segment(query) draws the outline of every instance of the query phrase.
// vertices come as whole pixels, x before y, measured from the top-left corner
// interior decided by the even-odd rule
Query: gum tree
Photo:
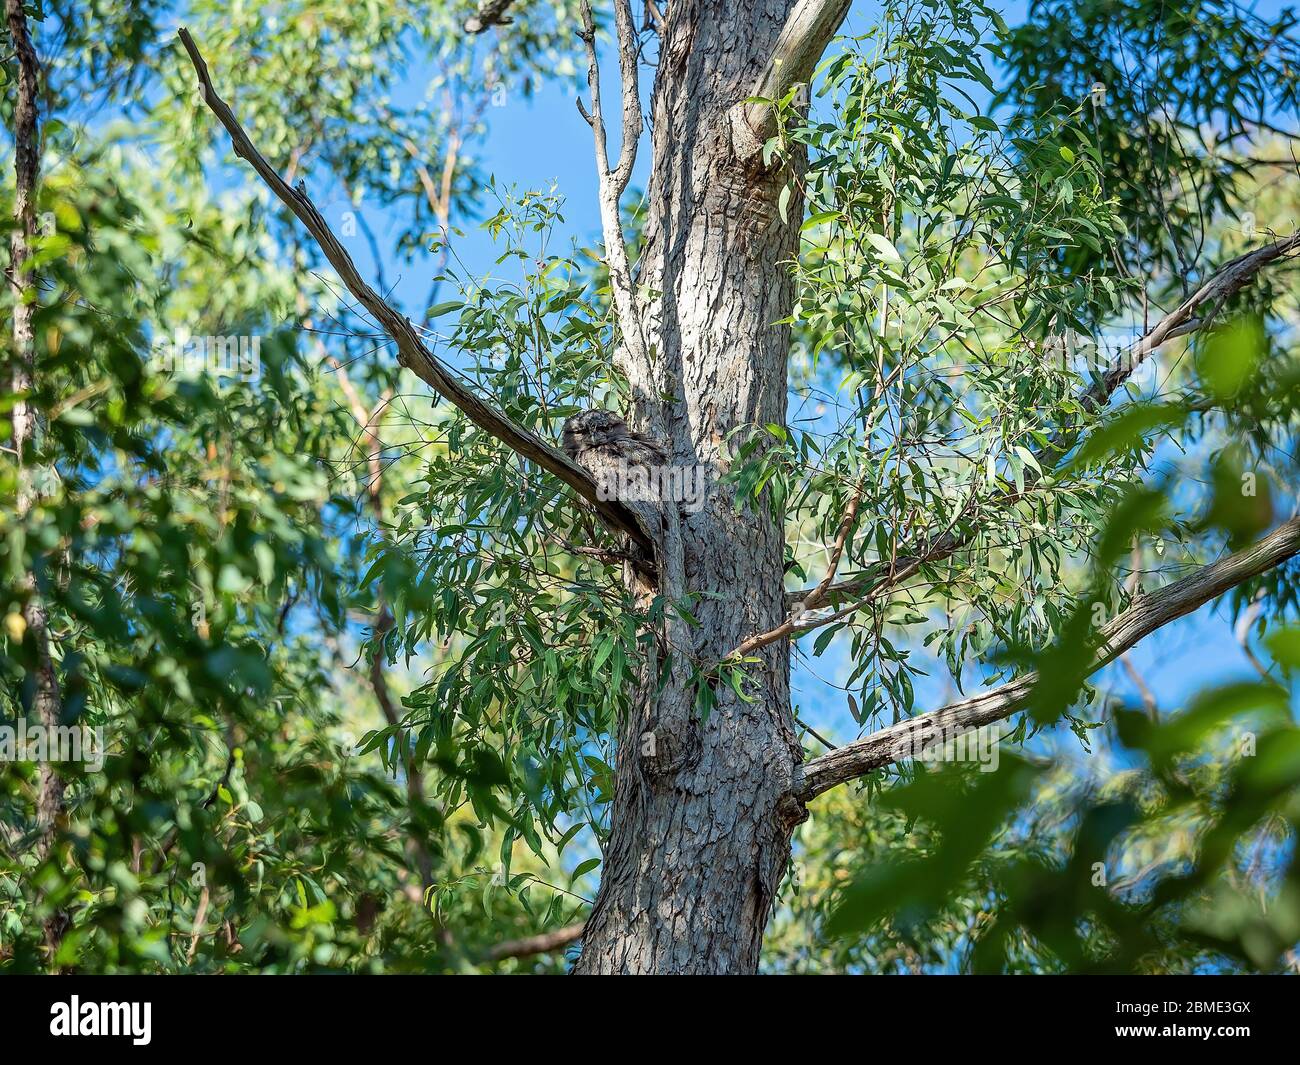
[[[1282,566],[1300,551],[1300,520],[1277,521],[1241,474],[1272,482],[1280,500],[1289,470],[1267,447],[1292,435],[1291,407],[1269,403],[1295,365],[1278,321],[1294,300],[1271,286],[1300,244],[1288,218],[1214,241],[1192,220],[1240,213],[1239,166],[1287,132],[1274,119],[1295,103],[1295,53],[1286,31],[1208,4],[1195,20],[1166,17],[1160,47],[1174,65],[1160,100],[1131,90],[1117,61],[1104,77],[1065,61],[1059,85],[1031,76],[1034,42],[979,3],[890,3],[875,31],[831,48],[850,7],[846,0],[650,4],[639,28],[628,0],[615,0],[609,15],[621,99],[602,98],[596,15],[584,7],[580,32],[591,70],[581,116],[592,127],[603,241],[597,273],[542,241],[557,205],[531,194],[488,221],[524,277],[511,285],[447,270],[442,299],[421,327],[367,281],[303,182],[287,174],[294,146],[257,144],[242,123],[237,65],[209,72],[203,38],[180,35],[208,108],[242,158],[315,242],[364,318],[396,348],[397,362],[450,405],[429,432],[447,446],[411,484],[400,514],[371,547],[368,577],[393,617],[372,634],[379,653],[417,657],[436,642],[453,652],[406,701],[404,717],[368,740],[392,762],[413,754],[437,767],[432,799],[507,827],[501,859],[506,884],[513,842],[538,851],[591,829],[600,887],[581,932],[580,973],[753,972],[808,804],[830,789],[863,781],[869,795],[930,736],[1014,718],[1019,733],[1057,723],[1088,733],[1081,682],[1151,632],[1235,589],[1293,602]],[[555,446],[564,418],[591,405],[617,407],[681,467],[705,469],[711,490],[698,510],[663,499],[649,522],[642,507],[606,494]],[[866,735],[812,757],[790,699],[791,658],[806,642],[817,655],[835,638],[850,651],[850,711]],[[1180,513],[1178,493],[1145,488],[1158,440],[1170,436],[1211,449],[1216,491],[1207,515]],[[987,682],[988,690],[924,714],[916,702],[912,648],[932,644],[958,683]],[[1234,35],[1250,71],[1208,98],[1185,57],[1217,52],[1221,34]],[[631,227],[622,214],[639,148],[650,150],[648,185]],[[528,6],[491,4],[472,28],[508,35]],[[1138,16],[1097,35],[1098,48],[1120,55],[1148,25]],[[1244,409],[1253,411],[1257,450],[1223,447]],[[991,74],[1001,62],[1028,76],[999,102]],[[639,80],[647,53],[655,66],[645,134]],[[1161,132],[1162,155],[1131,167]],[[1218,122],[1222,138],[1190,140]],[[1164,563],[1192,569],[1169,581]]]
[[[1198,272],[1181,298],[1131,275],[1118,257],[1125,229],[1081,101],[1019,115],[1007,129],[980,112],[964,86],[991,88],[978,40],[1004,27],[979,5],[914,4],[891,10],[880,32],[832,58],[821,81],[826,105],[803,119],[805,90],[849,8],[842,0],[749,5],[670,4],[638,34],[629,2],[613,4],[622,100],[602,100],[593,18],[584,12],[594,144],[612,319],[607,390],[627,408],[633,427],[663,442],[676,465],[706,467],[715,487],[694,514],[666,501],[655,529],[600,492],[546,440],[559,416],[593,395],[592,381],[540,382],[513,411],[454,376],[410,323],[364,282],[303,191],[290,188],[250,141],[208,78],[197,46],[185,39],[211,107],[255,169],[314,236],[350,291],[397,345],[399,361],[458,408],[477,430],[462,446],[497,455],[499,483],[469,494],[458,524],[444,519],[425,580],[496,538],[517,564],[537,549],[546,526],[575,527],[550,511],[559,484],[642,556],[627,566],[627,597],[604,634],[585,632],[553,597],[550,621],[528,606],[522,665],[503,686],[441,682],[442,709],[417,702],[411,725],[428,713],[430,743],[486,745],[497,721],[520,738],[504,759],[554,758],[603,729],[617,734],[599,892],[584,931],[579,972],[745,972],[757,967],[764,928],[790,857],[791,833],[816,795],[904,757],[907,737],[926,725],[972,727],[1015,715],[1040,689],[1035,672],[925,716],[914,716],[910,664],[882,629],[944,603],[989,604],[1014,575],[1027,597],[968,630],[937,631],[953,661],[1009,635],[1029,646],[1050,645],[1071,596],[1056,583],[1066,553],[1087,552],[1116,486],[1139,476],[1134,447],[1062,466],[1136,370],[1170,344],[1209,327],[1224,307],[1300,244],[1286,235]],[[789,702],[791,641],[849,628],[868,721],[889,702],[898,723],[808,761]],[[1090,637],[1090,673],[1152,631],[1300,552],[1300,525],[1290,520],[1252,547],[1121,604]],[[580,703],[565,686],[566,639],[615,669],[627,693],[616,710],[566,732],[545,719]],[[1163,307],[1089,381],[1049,352],[1048,338],[1087,335],[1148,299]],[[659,46],[649,112],[651,158],[641,243],[633,262],[620,214],[641,139],[640,42],[654,36]],[[845,371],[829,412],[809,430],[788,414],[791,355],[830,359]],[[451,595],[440,628],[482,634],[466,652],[471,664],[488,665],[484,642],[508,643],[477,598]],[[541,769],[534,809],[547,821],[571,785]],[[529,584],[522,567],[500,559],[472,571],[488,585]],[[528,503],[507,516],[489,493],[522,476]],[[480,330],[486,298],[470,294],[452,343]],[[826,545],[821,566],[789,546],[792,531]],[[613,114],[622,132],[617,157],[608,144]],[[808,574],[809,587],[787,589],[786,574]]]

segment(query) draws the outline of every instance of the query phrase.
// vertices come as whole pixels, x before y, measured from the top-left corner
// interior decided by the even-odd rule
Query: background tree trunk
[[[28,260],[36,245],[40,152],[38,130],[39,60],[32,42],[22,0],[5,0],[5,17],[20,69],[14,111],[15,162],[15,223],[11,233],[9,282],[14,296],[13,329],[14,354],[10,382],[14,394],[21,397],[12,408],[12,446],[18,466],[15,513],[21,521],[30,513],[39,496],[32,455],[40,446],[42,430],[41,417],[30,396],[36,385],[34,328],[35,298],[34,279]],[[61,697],[56,668],[52,657],[48,616],[34,571],[23,581],[28,595],[23,607],[26,638],[31,641],[36,664],[31,699],[46,736],[53,736],[62,723]],[[39,764],[35,851],[39,860],[46,861],[55,846],[59,823],[64,814],[64,781],[49,757]],[[67,914],[57,910],[44,920],[45,944],[51,958],[55,957],[69,922]]]
[[[775,204],[789,171],[766,170],[733,147],[734,107],[751,95],[792,4],[771,0],[742,5],[720,2],[673,4],[668,12],[652,103],[653,157],[646,239],[637,282],[651,293],[645,309],[647,334],[658,359],[649,380],[660,395],[642,387],[635,396],[637,420],[670,443],[676,465],[703,463],[715,478],[725,471],[725,435],[737,425],[785,424],[789,327],[773,324],[789,314],[794,286],[785,265],[797,250],[799,209],[781,222]],[[579,973],[740,973],[756,971],[764,928],[789,859],[791,831],[804,814],[788,797],[800,755],[789,701],[789,643],[783,640],[761,649],[762,665],[750,665],[752,704],[719,684],[715,709],[702,721],[689,686],[672,682],[656,697],[649,683],[640,708],[621,726],[612,830],[599,892],[585,935]],[[700,664],[714,664],[747,637],[783,621],[783,527],[778,515],[735,512],[732,494],[713,485],[705,507],[680,519],[682,575],[701,625],[687,632],[689,654]],[[676,403],[660,404],[659,395],[676,396]],[[654,755],[644,753],[652,732]]]

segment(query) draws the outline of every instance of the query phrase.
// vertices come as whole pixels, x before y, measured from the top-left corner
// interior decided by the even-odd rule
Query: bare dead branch
[[[1119,657],[1119,662],[1136,688],[1148,715],[1154,720],[1158,720],[1159,716],[1158,702],[1154,694],[1133,661],[1131,654],[1127,653]]]
[[[198,906],[193,920],[191,942],[186,957],[186,964],[192,964],[202,935],[202,929],[210,901],[210,893],[206,882],[202,888]]]
[[[249,162],[266,184],[306,227],[349,291],[397,344],[399,362],[463,412],[473,423],[527,459],[555,475],[585,499],[611,529],[631,537],[650,555],[652,545],[626,506],[615,500],[601,500],[592,476],[548,442],[512,421],[461,383],[428,349],[410,321],[382,298],[360,276],[352,260],[302,188],[290,188],[254,146],[229,107],[215,91],[205,62],[187,29],[177,31],[198,75],[205,102],[228,132],[237,155]]]
[[[796,605],[796,613],[791,613],[783,623],[774,629],[745,639],[727,658],[744,657],[763,647],[789,636],[797,637],[852,615],[869,604],[886,591],[914,575],[927,559],[908,558],[899,560],[893,571],[877,578],[860,597],[826,615],[810,616]],[[831,591],[836,589],[832,584]]]
[[[662,37],[665,26],[665,17],[654,0],[645,0],[643,15],[643,28],[649,28]]]
[[[833,584],[844,549],[856,522],[857,513],[864,493],[866,481],[865,475],[855,488],[845,509],[829,557],[826,574],[823,579],[810,593],[802,603],[803,610],[810,610],[819,606],[825,596],[828,588]]]
[[[1111,367],[1084,396],[1084,404],[1091,409],[1101,409],[1134,371],[1168,340],[1199,330],[1212,322],[1225,302],[1252,281],[1264,267],[1295,252],[1300,246],[1300,232],[1232,259],[1218,270],[1178,307],[1163,318],[1160,323],[1117,357]]]
[[[622,109],[622,132],[619,161],[612,175],[613,194],[616,199],[625,191],[632,175],[643,125],[639,98],[638,47],[630,0],[615,0],[615,15],[621,83]]]
[[[1262,587],[1255,595],[1240,617],[1234,629],[1234,635],[1245,656],[1262,678],[1271,683],[1277,683],[1275,679],[1250,645],[1250,630],[1262,611],[1266,592]]]
[[[1009,717],[1031,702],[1039,674],[1033,672],[997,688],[898,723],[839,748],[804,765],[793,790],[797,798],[805,803],[835,786],[909,757],[925,738],[980,727]],[[1128,651],[1147,635],[1204,605],[1232,588],[1300,554],[1300,518],[1291,519],[1251,547],[1202,567],[1188,576],[1152,592],[1140,594],[1129,607],[1101,629],[1099,647],[1087,672],[1095,672]]]

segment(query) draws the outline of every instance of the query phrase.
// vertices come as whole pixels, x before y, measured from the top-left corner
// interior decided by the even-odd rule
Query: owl
[[[565,422],[562,435],[562,447],[566,454],[591,472],[615,466],[621,461],[630,467],[640,467],[651,469],[663,466],[667,461],[666,452],[660,444],[642,434],[631,432],[622,417],[605,409],[592,409],[573,416]]]
[[[630,430],[622,417],[608,410],[592,409],[573,416],[565,422],[562,434],[562,447],[566,454],[589,472],[595,480],[603,498],[620,499],[635,515],[651,540],[657,540],[661,522],[659,488],[661,484],[660,471],[668,461],[665,449],[656,441]]]

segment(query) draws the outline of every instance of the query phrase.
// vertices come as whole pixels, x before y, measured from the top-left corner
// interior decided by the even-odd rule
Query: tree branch
[[[622,228],[620,199],[631,178],[642,128],[640,105],[636,35],[629,0],[614,0],[616,28],[622,90],[622,139],[618,164],[610,169],[601,97],[594,24],[590,4],[585,0],[581,6],[582,28],[578,36],[584,41],[588,59],[588,83],[592,107],[589,113],[577,102],[584,118],[592,126],[599,184],[598,199],[613,300],[621,327],[625,357],[618,360],[620,369],[633,385],[643,380],[649,369],[646,357],[646,346],[631,271],[630,259]]]
[[[1031,702],[1039,674],[1032,673],[970,698],[893,725],[808,762],[796,778],[794,796],[805,803],[837,785],[913,755],[930,738],[979,727],[1010,717]],[[1088,670],[1089,675],[1113,661],[1152,632],[1204,605],[1232,588],[1300,554],[1300,518],[1292,518],[1253,546],[1203,567],[1188,576],[1150,593],[1140,594],[1128,608],[1101,629],[1101,643]]]
[[[561,950],[580,939],[585,928],[585,922],[573,924],[553,931],[513,940],[504,941],[490,948],[483,956],[485,961],[496,961],[508,958],[526,957],[538,954]]]
[[[1170,339],[1197,331],[1212,322],[1225,302],[1249,283],[1266,266],[1300,248],[1300,232],[1239,256],[1220,268],[1174,311],[1164,317],[1155,327],[1117,357],[1108,371],[1082,398],[1090,410],[1102,409],[1115,392],[1150,355]]]
[[[480,34],[495,26],[509,25],[513,20],[506,15],[514,0],[485,0],[478,8],[475,14],[466,19],[463,25],[465,32],[474,35]]]
[[[12,443],[16,461],[16,515],[22,523],[39,501],[38,485],[33,476],[30,452],[39,450],[43,433],[43,417],[31,397],[37,383],[34,314],[37,300],[30,261],[36,240],[36,208],[39,191],[40,144],[38,127],[39,61],[29,32],[23,0],[5,0],[5,15],[13,48],[18,60],[18,84],[14,103],[15,177],[14,226],[10,236],[9,282],[14,301],[12,332],[14,351],[10,387],[17,398],[12,407]],[[35,659],[33,702],[41,725],[49,732],[62,723],[62,698],[57,671],[52,656],[48,614],[34,569],[22,575],[21,585],[27,596],[20,612]],[[44,759],[39,765],[36,807],[36,859],[42,863],[52,854],[65,808],[65,783],[52,760]],[[56,910],[43,920],[44,944],[51,960],[56,955],[70,921],[65,911]]]
[[[822,55],[847,15],[852,0],[799,0],[790,12],[774,47],[773,52],[751,93],[752,97],[777,102],[796,85],[808,83]],[[736,148],[743,158],[755,155],[776,130],[776,110],[772,104],[746,101],[733,112],[733,132],[738,133]]]
[[[665,17],[654,0],[645,0],[643,16],[643,29],[649,28],[658,35],[663,36],[665,25]]]
[[[1164,317],[1154,328],[1116,357],[1096,383],[1081,393],[1078,401],[1091,413],[1102,409],[1137,367],[1168,341],[1197,331],[1211,324],[1224,301],[1246,286],[1263,268],[1300,250],[1300,232],[1231,260],[1211,276],[1184,303]],[[822,591],[821,598],[834,600],[863,594],[868,587],[874,590],[858,605],[863,605],[914,573],[919,565],[944,560],[971,540],[971,535],[962,536],[946,532],[916,552],[899,560],[898,574],[882,585],[878,573],[859,575],[831,585]],[[1055,465],[1079,443],[1081,428],[1077,426],[1064,429],[1036,457],[1044,470]],[[807,601],[816,588],[786,593],[786,604],[792,608]],[[812,630],[843,616],[838,612],[832,617],[809,620],[799,632]],[[1033,484],[1036,478],[1032,470],[1026,472],[1026,485]],[[1019,497],[1018,493],[1007,496],[1009,502]]]
[[[198,75],[205,102],[228,132],[237,155],[249,162],[266,184],[306,227],[351,294],[358,300],[397,344],[399,362],[459,409],[476,425],[521,455],[560,478],[592,506],[608,527],[633,538],[651,558],[652,545],[627,507],[619,501],[598,499],[597,485],[588,473],[555,447],[527,429],[516,424],[463,385],[427,348],[410,321],[378,295],[360,276],[353,261],[301,187],[291,189],[254,146],[229,107],[214,90],[206,64],[187,29],[177,31]]]
[[[586,47],[589,62],[588,83],[592,98],[591,116],[596,137],[595,149],[603,184],[608,181],[616,201],[627,188],[635,162],[642,126],[640,105],[636,33],[629,0],[615,0],[615,17],[622,92],[622,135],[619,160],[614,168],[609,168],[606,136],[601,110],[598,63],[595,52],[595,31],[590,3],[584,2],[582,8],[583,31],[579,34]]]
[[[326,356],[337,377],[347,403],[365,441],[367,469],[366,494],[378,534],[383,537],[384,508],[383,503],[383,458],[384,444],[379,434],[393,391],[385,387],[373,408],[368,409],[347,371],[346,365],[332,356]],[[383,644],[384,638],[394,625],[394,618],[381,586],[378,593],[378,603],[373,618],[373,649],[367,674],[378,705],[388,725],[399,731],[402,717],[386,676],[386,657]],[[416,814],[425,803],[422,772],[414,758],[406,735],[398,731],[397,741],[402,744],[408,801],[413,816],[408,843],[422,881],[414,899],[422,900],[424,891],[432,881],[432,859],[425,839],[416,826]]]
[[[866,485],[865,474],[855,487],[847,504],[831,549],[825,576],[800,604],[796,604],[796,610],[801,605],[803,611],[814,609],[819,606],[834,581],[845,546],[856,522],[856,518]]]
[[[1276,680],[1250,646],[1250,630],[1263,609],[1267,591],[1261,587],[1241,615],[1234,629],[1234,635],[1243,652],[1255,670],[1269,683],[1276,683]]]

